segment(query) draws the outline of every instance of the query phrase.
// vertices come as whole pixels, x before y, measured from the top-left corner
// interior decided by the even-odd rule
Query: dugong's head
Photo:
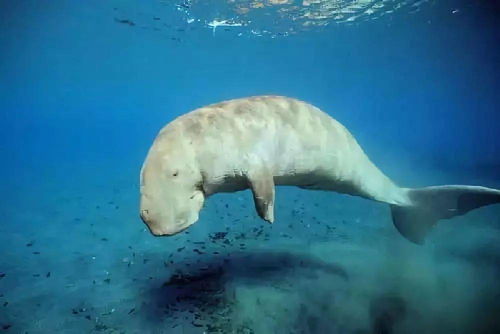
[[[202,186],[202,176],[194,158],[193,152],[180,141],[162,137],[161,133],[151,148],[141,170],[140,183],[141,198],[140,203],[140,216],[151,232],[157,236],[173,235],[182,231],[197,221],[205,198]]]

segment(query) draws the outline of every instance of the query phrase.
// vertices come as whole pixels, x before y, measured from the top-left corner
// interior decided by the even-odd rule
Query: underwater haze
[[[275,222],[271,226],[257,216],[250,190],[210,196],[196,224],[174,237],[154,238],[139,217],[139,171],[153,140],[164,125],[190,110],[229,99],[267,94],[297,98],[317,106],[346,126],[376,165],[401,187],[417,187],[448,184],[471,184],[500,189],[500,7],[497,1],[303,0],[1,0],[0,5],[0,191],[0,333],[354,333],[500,333],[500,205],[488,206],[436,225],[423,245],[413,244],[399,234],[392,222],[389,206],[353,196],[288,187],[276,187]]]

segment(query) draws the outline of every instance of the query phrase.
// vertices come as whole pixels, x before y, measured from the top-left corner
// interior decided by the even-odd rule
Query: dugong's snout
[[[188,215],[183,215],[179,217],[172,217],[163,215],[158,213],[153,210],[145,209],[140,209],[140,216],[142,220],[146,225],[151,233],[155,236],[170,236],[175,235],[185,230],[197,221],[199,217],[197,212],[192,212]]]
[[[141,209],[140,213],[140,217],[145,224],[148,228],[151,234],[155,236],[170,236],[178,233],[181,231],[168,228],[169,224],[163,224],[159,220],[155,219],[148,209]]]

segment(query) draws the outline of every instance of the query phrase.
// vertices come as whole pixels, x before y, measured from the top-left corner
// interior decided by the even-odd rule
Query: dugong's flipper
[[[407,189],[412,206],[403,206],[391,205],[393,221],[396,227],[401,234],[409,240],[418,244],[423,244],[424,239],[428,232],[439,219],[448,219],[457,216],[463,215],[472,210],[491,204],[500,203],[500,190],[477,186],[448,185],[446,186],[437,186],[414,189]]]
[[[250,188],[252,191],[257,212],[261,218],[273,224],[274,218],[274,208],[275,190],[275,186],[272,173],[266,169],[255,171],[250,171],[247,176]]]

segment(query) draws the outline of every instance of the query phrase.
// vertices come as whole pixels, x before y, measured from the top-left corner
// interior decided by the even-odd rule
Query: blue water
[[[370,157],[396,183],[408,187],[444,184],[474,184],[500,189],[500,113],[500,9],[494,1],[430,1],[405,5],[372,20],[339,21],[311,28],[280,16],[268,0],[248,25],[210,27],[212,20],[227,19],[233,4],[210,1],[17,1],[0,1],[0,198],[0,332],[13,333],[424,333],[497,333],[500,329],[500,283],[500,205],[487,207],[439,224],[422,247],[407,242],[393,227],[388,206],[354,197],[282,187],[277,189],[276,222],[272,226],[257,218],[250,191],[214,195],[208,201],[196,226],[172,238],[153,238],[138,217],[139,169],[158,130],[177,116],[204,105],[239,97],[273,93],[311,102],[344,124],[353,134]],[[385,8],[399,4],[389,0]]]

